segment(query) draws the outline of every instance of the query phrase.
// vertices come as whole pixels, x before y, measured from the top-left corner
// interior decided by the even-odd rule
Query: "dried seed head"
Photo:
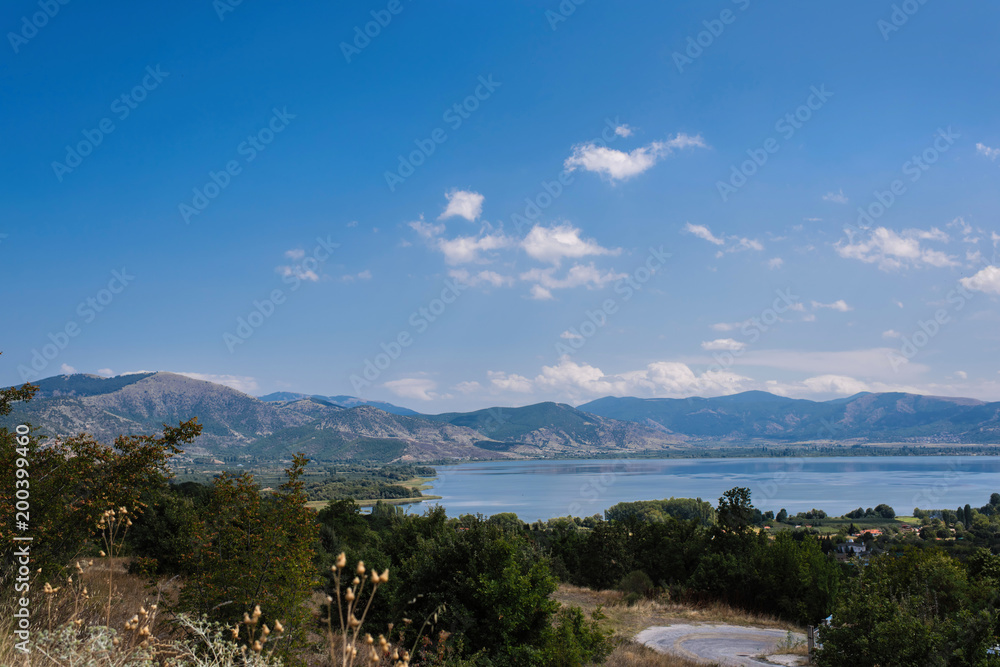
[[[357,617],[352,614],[349,620],[349,626],[352,628],[357,628],[361,623],[357,618]]]
[[[234,641],[238,638],[239,631],[238,626],[236,627],[230,628],[231,637]]]
[[[354,579],[353,577],[352,583],[355,587],[356,586],[361,583],[361,580],[357,577],[355,577]]]
[[[274,624],[274,628],[276,632],[281,633],[284,629],[280,621],[275,620]]]
[[[336,563],[336,568],[343,569],[346,565],[346,555],[343,551],[337,556]]]
[[[261,652],[263,647],[260,641],[255,641],[252,646],[252,648],[256,653],[260,653]]]
[[[359,576],[365,574],[366,570],[365,565],[363,561],[359,561],[357,565],[356,572]]]
[[[261,633],[262,631],[262,636],[266,637],[266,636],[270,634],[270,628],[266,625],[268,624],[264,624],[263,623]]]
[[[389,569],[387,568],[380,574],[379,579],[380,583],[387,583],[389,579]]]
[[[346,593],[345,594],[345,599],[349,602],[351,602],[355,600],[355,595],[352,589],[347,589]]]
[[[379,578],[378,574],[376,570],[372,570],[370,577],[371,583],[376,586],[379,582]]]
[[[100,557],[105,557],[106,555],[106,554],[102,549],[99,553]]]
[[[143,626],[139,633],[141,635],[139,636],[147,637],[150,635],[150,631],[148,627],[149,626]]]
[[[370,633],[366,633],[364,640],[366,644],[371,645],[374,643],[374,639]]]

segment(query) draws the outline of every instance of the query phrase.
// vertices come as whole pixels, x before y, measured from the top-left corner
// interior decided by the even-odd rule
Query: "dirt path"
[[[761,666],[790,663],[783,661],[779,663],[758,658],[774,651],[775,646],[788,638],[788,632],[784,630],[720,624],[673,624],[666,626],[656,626],[648,628],[638,633],[636,641],[662,653],[667,653],[698,661],[723,665],[738,665]],[[792,633],[793,640],[805,641],[804,635]]]

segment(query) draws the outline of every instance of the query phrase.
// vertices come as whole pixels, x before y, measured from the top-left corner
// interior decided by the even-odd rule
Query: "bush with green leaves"
[[[308,460],[297,454],[287,472],[287,480],[274,494],[264,494],[249,473],[236,476],[225,474],[218,477],[206,502],[201,506],[192,533],[191,549],[181,561],[190,574],[180,596],[180,609],[197,616],[228,625],[239,622],[257,606],[264,610],[263,623],[278,620],[287,628],[282,654],[288,656],[304,636],[309,626],[309,612],[305,604],[318,580],[314,562],[318,531],[316,514],[308,508],[301,478]]]

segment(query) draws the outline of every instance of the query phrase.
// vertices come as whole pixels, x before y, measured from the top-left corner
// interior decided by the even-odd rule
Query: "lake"
[[[435,502],[444,506],[449,516],[513,512],[526,522],[570,515],[583,517],[601,513],[618,502],[676,497],[701,498],[715,504],[724,491],[737,486],[750,487],[754,505],[763,511],[786,509],[791,514],[817,507],[837,516],[860,506],[867,508],[886,502],[902,515],[911,515],[913,508],[957,508],[968,503],[977,508],[987,503],[992,492],[1000,490],[1000,457],[988,456],[889,457],[573,460],[547,460],[480,462],[436,467],[439,476],[426,493],[443,496]],[[422,505],[414,505],[410,511],[422,511]]]

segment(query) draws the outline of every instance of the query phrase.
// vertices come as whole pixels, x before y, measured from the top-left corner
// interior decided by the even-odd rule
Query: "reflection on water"
[[[443,496],[439,502],[450,514],[516,512],[522,520],[530,521],[568,515],[583,516],[598,514],[618,502],[676,497],[704,498],[714,504],[724,491],[737,485],[751,488],[755,506],[763,510],[787,509],[791,514],[816,507],[838,515],[860,506],[868,508],[884,502],[894,507],[899,514],[910,514],[914,508],[956,508],[968,503],[978,507],[986,503],[993,491],[1000,491],[1000,457],[971,456],[933,457],[876,457],[596,460],[563,460],[472,463],[437,467],[438,477],[428,493]],[[416,504],[410,511],[420,511],[422,507]]]

